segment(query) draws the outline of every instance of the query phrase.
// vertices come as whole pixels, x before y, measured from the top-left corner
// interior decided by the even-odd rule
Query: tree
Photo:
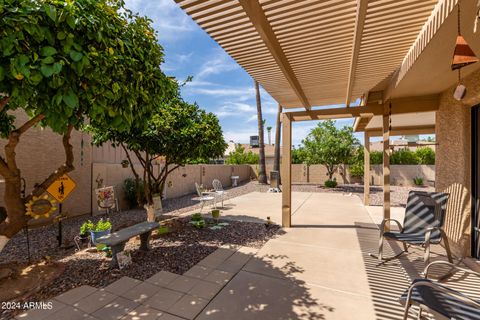
[[[271,144],[271,132],[272,128],[273,127],[269,126],[267,127],[268,143],[270,146]]]
[[[42,195],[51,183],[64,174],[73,170],[73,149],[70,143],[72,129],[80,129],[86,120],[119,130],[125,130],[144,114],[144,105],[149,102],[154,93],[168,91],[168,80],[160,71],[159,66],[163,59],[163,54],[148,20],[134,15],[124,7],[122,1],[110,0],[79,0],[75,1],[49,0],[0,0],[0,85],[0,134],[7,142],[0,160],[0,174],[5,178],[5,192],[4,197],[7,217],[0,225],[0,251],[8,240],[26,225],[28,218],[25,214],[25,204],[37,196]],[[63,146],[65,154],[65,163],[34,188],[31,194],[21,197],[21,172],[16,163],[15,150],[23,134],[36,125],[49,127],[55,132],[63,135]],[[25,111],[30,119],[22,124],[16,123],[14,113],[17,110]]]
[[[266,184],[267,182],[266,168],[265,159],[265,155],[264,132],[264,122],[262,114],[261,100],[260,95],[259,85],[257,81],[254,81],[256,96],[257,115],[258,123],[259,145],[259,165],[258,182],[261,184]]]
[[[235,146],[235,150],[229,154],[225,162],[227,164],[235,165],[246,164],[258,164],[259,162],[259,155],[251,151],[247,152],[245,152],[245,148],[241,145],[239,144]]]
[[[300,145],[296,148],[292,148],[291,155],[291,163],[294,164],[302,164],[306,163],[306,157],[307,157],[305,149],[302,145]]]
[[[280,151],[281,131],[281,120],[282,108],[280,104],[278,104],[278,107],[276,119],[276,126],[275,139],[274,160],[273,170],[276,171],[280,172]],[[279,175],[279,184],[281,184],[281,175]]]
[[[197,159],[207,159],[222,156],[227,146],[223,138],[222,130],[217,117],[213,114],[200,109],[197,104],[189,104],[182,100],[177,91],[177,97],[159,106],[153,110],[150,119],[144,121],[145,125],[133,126],[126,132],[115,130],[104,130],[100,127],[92,128],[94,143],[99,144],[110,142],[125,149],[130,161],[132,171],[136,179],[140,181],[140,174],[136,170],[132,163],[129,151],[136,156],[143,168],[144,193],[148,213],[153,212],[153,195],[158,194],[162,195],[164,190],[168,175],[177,168]],[[160,164],[159,170],[154,170],[154,166]]]
[[[303,142],[305,153],[305,160],[307,164],[321,164],[326,167],[329,180],[332,180],[335,172],[340,164],[349,164],[353,158],[355,150],[359,145],[359,141],[354,137],[352,128],[345,126],[339,130],[335,125],[335,121],[328,120],[320,122],[315,128],[313,128]]]

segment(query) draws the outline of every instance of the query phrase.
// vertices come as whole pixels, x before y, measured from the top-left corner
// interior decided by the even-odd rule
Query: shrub
[[[418,160],[418,164],[429,165],[434,165],[435,163],[435,151],[428,147],[420,147],[422,148],[418,148],[415,152],[415,155]]]
[[[358,162],[350,166],[350,173],[352,177],[363,177],[364,175],[364,171],[363,162]]]
[[[400,150],[393,152],[390,158],[390,164],[395,165],[412,165],[419,164],[419,160],[415,153],[415,152],[412,151],[408,149],[400,149]]]
[[[413,180],[415,185],[418,186],[423,186],[423,182],[424,182],[423,178],[419,176],[415,177]]]
[[[335,188],[337,186],[337,182],[335,178],[332,180],[326,180],[325,183],[325,187],[330,188]]]
[[[205,221],[201,213],[196,213],[191,216],[191,219],[189,223],[191,224],[198,229],[204,228],[205,226]]]
[[[370,154],[370,164],[372,165],[376,165],[383,164],[383,153],[380,151],[372,151]]]
[[[127,202],[130,209],[133,208],[140,206],[143,203],[145,203],[145,197],[143,191],[143,181],[141,180],[137,183],[138,182],[134,179],[132,178],[128,178],[124,180],[124,182],[123,187],[125,199]],[[139,196],[140,194],[140,199],[141,203],[139,203],[138,195]]]

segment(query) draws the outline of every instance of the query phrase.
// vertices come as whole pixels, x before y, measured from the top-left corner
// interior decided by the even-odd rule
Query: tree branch
[[[3,111],[3,110],[9,102],[10,98],[9,96],[5,96],[1,99],[0,100],[0,112]]]
[[[42,195],[53,182],[65,174],[74,170],[75,169],[73,163],[74,161],[73,146],[70,144],[71,134],[73,130],[73,125],[69,125],[62,139],[63,144],[65,153],[65,163],[61,166],[53,173],[46,178],[42,183],[36,186],[29,196],[27,196],[26,201],[28,201],[34,196],[38,196]]]
[[[36,116],[29,120],[25,123],[19,128],[14,131],[17,131],[20,135],[24,133],[33,126],[45,118],[45,116],[44,114],[40,114]]]
[[[123,143],[120,143],[121,147],[123,148],[126,153],[127,158],[129,162],[131,169],[134,175],[138,182],[140,179],[140,178],[138,174],[135,169],[128,150]]]

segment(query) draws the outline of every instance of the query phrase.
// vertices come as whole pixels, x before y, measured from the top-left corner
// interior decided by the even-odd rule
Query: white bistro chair
[[[200,213],[201,213],[206,203],[210,201],[215,202],[215,198],[214,196],[206,195],[203,192],[198,184],[198,183],[195,182],[196,191],[198,196],[199,197],[193,198],[193,199],[201,202],[201,206]]]
[[[221,199],[222,207],[223,209],[224,205],[224,200],[227,193],[228,192],[224,190],[222,185],[220,181],[218,179],[214,179],[212,182],[212,185],[215,191],[215,194]]]

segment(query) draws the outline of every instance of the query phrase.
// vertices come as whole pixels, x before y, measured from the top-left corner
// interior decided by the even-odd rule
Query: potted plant
[[[215,221],[219,221],[218,220],[220,216],[220,210],[218,209],[213,209],[211,212],[212,216]]]
[[[88,235],[91,229],[92,230],[94,228],[94,224],[89,220],[86,220],[80,227],[80,231],[79,235],[80,239],[82,242],[86,242],[88,239]]]
[[[90,232],[92,243],[96,245],[96,240],[101,237],[110,234],[112,226],[110,221],[109,220],[109,219],[105,220],[104,221],[103,218],[97,222],[91,230],[90,228]]]

